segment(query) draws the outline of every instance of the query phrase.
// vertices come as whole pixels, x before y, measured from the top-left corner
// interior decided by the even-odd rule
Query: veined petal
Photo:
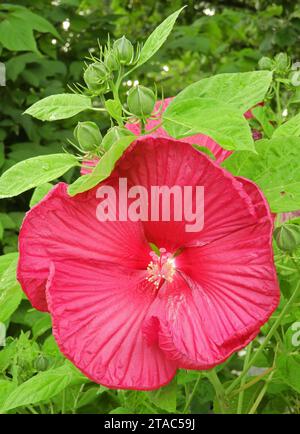
[[[240,179],[252,201],[257,214],[256,224],[251,224],[203,246],[186,248],[176,259],[177,273],[173,283],[166,285],[165,292],[169,296],[161,298],[161,305],[157,315],[160,322],[159,345],[171,359],[176,360],[180,367],[196,369],[208,369],[226,360],[231,354],[247,345],[259,332],[261,327],[268,319],[279,303],[279,288],[273,260],[272,239],[273,218],[262,194],[252,182]]]
[[[85,263],[79,269],[77,261],[66,261],[52,265],[52,277],[49,281],[47,293],[48,302],[53,322],[53,333],[62,352],[86,375],[94,381],[108,387],[141,390],[151,390],[162,386],[169,382],[175,374],[177,366],[175,362],[167,359],[157,343],[149,343],[143,336],[142,325],[148,310],[156,296],[151,285],[145,279],[145,271],[132,270],[111,264]]]
[[[149,214],[149,219],[143,223],[145,234],[148,240],[159,247],[164,247],[170,252],[174,252],[178,249],[187,246],[197,246],[205,244],[248,225],[256,219],[253,205],[241,182],[235,178],[206,156],[185,143],[180,141],[168,139],[145,137],[136,141],[134,145],[120,161],[113,176],[127,178],[129,187],[138,185],[145,188],[150,201],[159,206],[159,221],[155,221]],[[201,200],[196,204],[196,189],[204,191],[204,227],[201,226]],[[199,225],[192,228],[186,228],[193,222],[186,217],[187,208],[197,214]],[[170,201],[167,195],[156,195],[152,193],[153,187],[167,189],[170,194]],[[181,215],[171,191],[172,187],[176,189],[177,198],[182,205]],[[187,188],[191,188],[192,194],[184,206],[184,196],[188,197]],[[170,211],[170,217],[164,218],[164,211]]]
[[[21,285],[34,307],[44,311],[48,310],[45,295],[45,286],[49,273],[50,262],[62,263],[71,258],[77,261],[79,267],[90,262],[102,262],[121,264],[130,268],[145,269],[149,260],[149,247],[145,238],[141,224],[128,221],[123,222],[117,221],[110,221],[102,222],[98,220],[96,213],[99,200],[96,196],[96,188],[75,197],[68,196],[66,184],[60,183],[50,191],[48,195],[37,205],[28,212],[22,225],[19,238],[19,244],[20,256],[17,276]]]

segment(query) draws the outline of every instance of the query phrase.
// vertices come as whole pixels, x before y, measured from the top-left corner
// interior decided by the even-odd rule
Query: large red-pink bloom
[[[78,368],[94,381],[109,387],[147,390],[156,388],[169,382],[178,368],[209,369],[225,360],[234,352],[248,344],[258,333],[278,304],[279,290],[273,261],[272,242],[273,220],[267,202],[255,184],[245,179],[235,178],[205,155],[184,142],[167,139],[146,137],[138,140],[128,149],[105,184],[117,188],[119,178],[127,177],[128,186],[139,185],[150,190],[151,186],[204,186],[204,229],[200,232],[185,232],[185,221],[174,221],[173,213],[169,222],[97,221],[96,208],[99,202],[96,198],[96,188],[73,197],[68,197],[66,184],[60,183],[38,204],[26,216],[21,229],[19,241],[20,255],[18,270],[18,279],[33,306],[43,311],[50,311],[53,322],[53,332],[61,350]],[[149,247],[150,242],[163,249],[160,258],[156,257]]]

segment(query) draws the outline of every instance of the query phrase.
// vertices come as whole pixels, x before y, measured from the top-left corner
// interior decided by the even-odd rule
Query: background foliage
[[[9,1],[0,5],[0,58],[7,68],[6,87],[0,87],[0,165],[2,173],[16,163],[30,157],[63,152],[79,117],[53,123],[43,123],[21,113],[35,101],[52,94],[66,92],[67,84],[79,81],[87,52],[97,50],[97,38],[104,44],[109,33],[116,38],[125,34],[133,42],[141,41],[167,16],[184,4],[188,5],[179,18],[178,23],[167,42],[151,61],[140,68],[136,75],[122,85],[124,95],[136,80],[151,87],[155,81],[160,94],[162,85],[166,96],[172,96],[189,84],[203,77],[222,72],[242,72],[254,70],[261,56],[271,57],[280,52],[287,52],[295,62],[300,60],[300,5],[293,1],[220,1],[86,0],[19,0],[19,2]],[[17,234],[25,211],[44,194],[39,190],[0,202],[0,234],[2,255],[0,259],[0,321],[7,328],[6,345],[0,348],[0,411],[24,413],[47,413],[68,412],[114,413],[184,412],[205,413],[219,410],[214,390],[204,373],[181,371],[170,385],[156,392],[133,392],[111,391],[90,382],[62,357],[51,334],[51,322],[48,314],[35,311],[25,299],[14,276],[17,257]],[[291,345],[292,324],[300,318],[299,302],[284,316],[279,333],[266,344],[266,350],[258,356],[247,380],[242,408],[238,404],[237,395],[233,394],[226,404],[225,412],[257,412],[261,413],[300,412],[300,356]],[[282,258],[281,253],[277,252],[283,295],[282,302],[290,297],[295,278],[295,264]],[[222,382],[231,381],[242,368],[246,353],[241,351],[219,368]],[[109,119],[98,122],[97,115],[93,114],[86,118],[81,114],[80,120],[95,120],[104,132],[109,126]],[[73,168],[63,177],[68,183],[74,176]],[[264,327],[263,334],[267,334],[273,322]],[[296,94],[294,107],[298,108],[300,99]],[[277,362],[275,371],[272,365],[275,356]]]

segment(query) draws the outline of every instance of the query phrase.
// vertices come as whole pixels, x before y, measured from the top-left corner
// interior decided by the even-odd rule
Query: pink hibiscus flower
[[[167,384],[179,368],[194,369],[209,369],[222,362],[253,339],[278,305],[279,289],[273,261],[272,242],[273,219],[266,201],[256,185],[245,179],[235,178],[206,156],[184,142],[160,138],[146,137],[133,143],[117,164],[110,178],[100,185],[118,187],[119,178],[127,178],[129,186],[140,185],[150,190],[151,186],[203,186],[205,191],[204,228],[199,232],[185,232],[185,221],[175,221],[173,213],[169,221],[112,221],[100,222],[96,217],[98,202],[96,192],[99,187],[73,197],[68,197],[66,184],[60,183],[37,205],[28,212],[22,225],[19,241],[20,258],[18,268],[18,279],[33,306],[42,311],[49,311],[52,317],[54,335],[61,350],[81,371],[94,381],[112,388],[151,390]],[[149,242],[161,249],[159,258],[151,249]]]

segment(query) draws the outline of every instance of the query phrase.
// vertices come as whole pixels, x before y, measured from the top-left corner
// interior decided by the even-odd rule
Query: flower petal
[[[189,204],[194,212],[196,208],[196,199],[195,190],[196,186],[204,189],[204,227],[200,233],[198,227],[193,228],[194,232],[187,232],[187,225],[191,223],[185,218],[179,221],[176,215],[178,208],[171,202],[170,211],[170,219],[163,221],[162,216],[162,208],[167,206],[167,202],[159,201],[160,211],[160,221],[149,220],[143,224],[146,236],[149,241],[172,252],[187,245],[202,245],[214,239],[219,238],[244,226],[255,220],[255,214],[253,206],[240,181],[236,180],[231,174],[223,169],[204,154],[197,151],[185,143],[177,140],[147,137],[140,138],[120,162],[113,176],[127,177],[128,181],[128,187],[138,185],[146,188],[149,196],[156,204],[158,200],[151,192],[152,187],[176,187],[181,188],[182,199],[188,186],[193,188],[193,196]],[[181,214],[184,218],[184,208]]]
[[[148,390],[160,387],[168,383],[175,374],[177,366],[175,362],[167,360],[155,341],[150,344],[144,338],[142,327],[145,316],[155,297],[152,285],[145,280],[145,271],[132,270],[111,264],[101,264],[94,262],[81,264],[79,269],[77,261],[66,261],[62,263],[56,263],[52,269],[52,278],[48,285],[47,294],[49,306],[53,321],[53,333],[62,352],[86,375],[94,381],[108,387],[142,390]]]
[[[160,308],[160,321],[159,344],[169,357],[177,361],[180,367],[199,369],[208,369],[224,361],[234,352],[247,345],[259,332],[262,325],[267,321],[279,302],[279,288],[273,260],[272,239],[273,219],[265,199],[255,185],[249,181],[240,179],[255,207],[257,218],[256,222],[200,247],[185,249],[176,259],[177,272],[176,278],[166,291],[175,294],[176,303],[171,301],[170,294],[165,301],[165,309]]]
[[[71,258],[77,260],[78,266],[94,261],[122,264],[130,268],[146,268],[149,261],[149,247],[144,235],[142,226],[139,222],[99,221],[96,216],[96,212],[99,201],[96,197],[96,188],[75,197],[68,196],[66,184],[60,183],[37,205],[28,212],[25,218],[20,232],[19,241],[20,256],[17,276],[21,285],[34,307],[44,311],[48,310],[45,295],[45,286],[49,273],[50,262],[58,262],[62,263]]]

